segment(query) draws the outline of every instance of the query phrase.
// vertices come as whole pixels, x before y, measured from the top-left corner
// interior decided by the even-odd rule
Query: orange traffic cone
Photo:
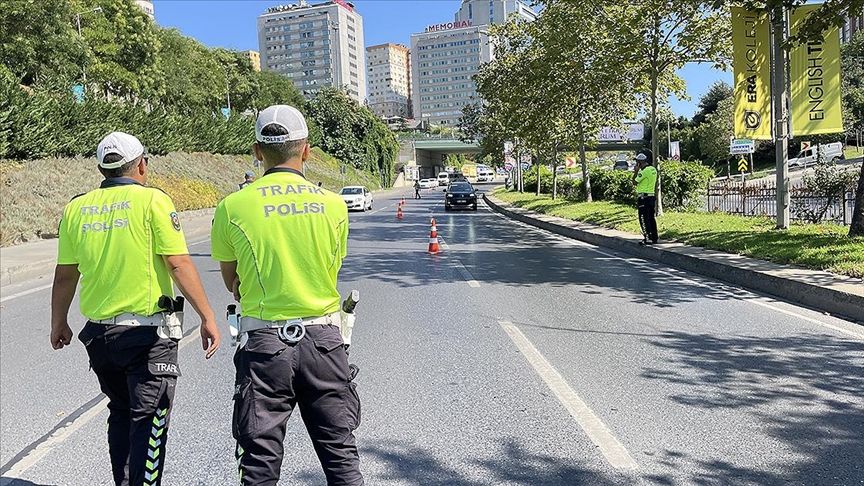
[[[428,252],[431,254],[437,254],[439,251],[439,247],[437,231],[437,227],[434,218],[431,221],[431,228],[429,240]]]
[[[397,204],[397,210],[396,217],[398,220],[402,220],[403,218],[403,212],[401,203],[399,204]]]
[[[406,200],[405,200],[404,196],[402,196],[401,201],[401,205],[405,205],[406,204]]]

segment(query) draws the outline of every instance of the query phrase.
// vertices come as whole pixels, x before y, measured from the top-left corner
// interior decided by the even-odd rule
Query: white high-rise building
[[[155,11],[154,6],[152,0],[135,0],[135,4],[151,19],[155,19]]]
[[[394,117],[411,118],[411,71],[409,50],[405,45],[388,43],[366,48],[367,75],[368,85],[368,107],[377,115],[384,118]]]
[[[344,0],[334,0],[324,3],[312,5],[304,0],[300,0],[295,4],[278,6],[267,9],[257,20],[260,56],[262,69],[278,72],[292,78],[296,87],[307,97],[311,97],[321,88],[327,86],[337,86],[346,90],[352,98],[363,104],[366,98],[365,52],[362,17],[352,4]]]
[[[455,15],[454,21],[470,21],[473,25],[496,24],[501,24],[509,20],[511,16],[515,15],[522,20],[531,21],[535,20],[537,15],[528,2],[521,0],[463,0],[460,8]]]
[[[533,21],[537,15],[527,2],[520,0],[463,0],[453,22],[429,25],[424,32],[411,35],[412,90],[413,114],[415,118],[435,124],[453,126],[458,124],[464,106],[477,101],[476,87],[472,78],[482,64],[493,59],[493,51],[488,34],[488,25],[503,23],[515,15],[520,20]]]
[[[472,79],[482,63],[492,59],[492,47],[489,42],[488,26],[472,26],[465,20],[464,22],[443,24],[429,27],[425,33],[411,35],[411,49],[413,89],[412,96],[414,118],[437,125],[457,126],[464,107],[477,99],[476,86]]]

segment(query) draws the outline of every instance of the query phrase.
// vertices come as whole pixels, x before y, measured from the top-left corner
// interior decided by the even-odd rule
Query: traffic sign
[[[811,142],[807,141],[802,141],[801,144],[801,150],[802,152],[809,149],[811,146]]]
[[[730,154],[734,155],[749,154],[754,152],[755,146],[754,141],[749,139],[735,139],[730,142]]]
[[[512,171],[514,167],[514,164],[509,162],[508,162],[504,164],[504,169],[509,172],[510,171]]]
[[[748,163],[746,159],[742,157],[739,161],[738,164],[738,170],[741,174],[748,171]]]
[[[566,157],[565,160],[565,168],[569,169],[572,168],[576,167],[576,158],[572,157]]]

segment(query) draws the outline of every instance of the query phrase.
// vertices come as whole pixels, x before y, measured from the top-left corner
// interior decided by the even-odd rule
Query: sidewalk
[[[677,243],[662,243],[651,246],[639,246],[640,236],[593,225],[542,214],[513,206],[487,194],[484,198],[492,209],[511,218],[560,235],[628,253],[638,257],[655,261],[730,283],[748,289],[768,294],[838,316],[864,323],[864,281],[827,272],[780,265],[739,255],[719,252]]]
[[[0,249],[0,287],[22,282],[29,279],[50,274],[56,263],[57,239],[50,239],[8,247]],[[182,227],[188,244],[209,235],[214,209],[210,208],[179,213]]]

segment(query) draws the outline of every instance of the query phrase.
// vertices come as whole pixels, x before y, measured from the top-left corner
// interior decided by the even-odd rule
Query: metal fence
[[[707,192],[707,211],[749,216],[763,216],[772,218],[776,217],[776,201],[777,189],[773,181],[746,182],[724,181],[710,183]],[[790,215],[792,220],[802,222],[810,222],[810,216],[814,213],[818,214],[824,211],[821,221],[846,225],[850,224],[854,208],[855,190],[854,184],[841,194],[836,194],[831,197],[821,194],[817,194],[802,181],[790,185]]]

